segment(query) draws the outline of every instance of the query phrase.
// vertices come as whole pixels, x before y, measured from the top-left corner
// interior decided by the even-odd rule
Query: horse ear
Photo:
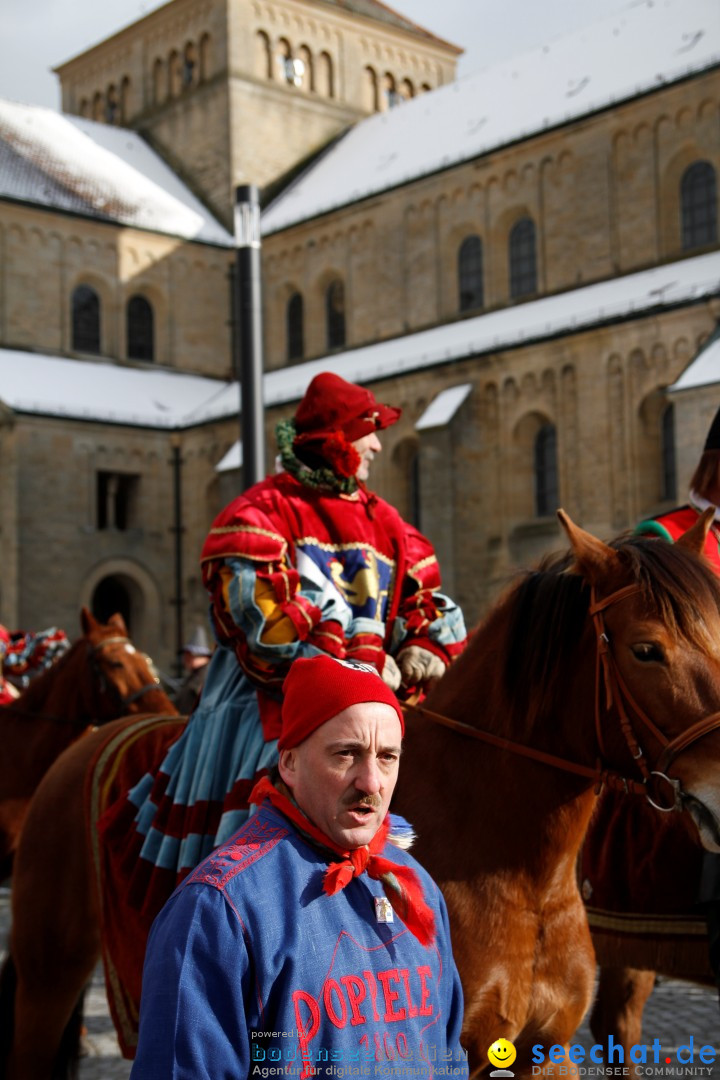
[[[704,550],[705,541],[711,525],[714,519],[716,511],[715,507],[710,506],[700,515],[695,523],[683,534],[677,539],[676,543],[698,554],[702,554]]]
[[[573,522],[564,510],[558,509],[557,516],[568,537],[575,560],[575,564],[571,567],[571,571],[580,574],[590,585],[607,576],[608,572],[614,569],[618,563],[618,553],[600,540],[578,526]]]
[[[112,625],[122,632],[125,635],[127,635],[127,628],[124,619],[120,613],[115,613],[108,619],[108,625]]]
[[[81,627],[84,636],[88,636],[92,629],[97,623],[88,607],[84,605],[81,610]]]

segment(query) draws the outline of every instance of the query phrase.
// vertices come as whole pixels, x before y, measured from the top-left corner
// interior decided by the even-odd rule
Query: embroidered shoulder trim
[[[187,883],[198,882],[208,884],[220,890],[224,889],[233,878],[268,853],[283,839],[289,835],[289,830],[274,822],[268,821],[257,821],[252,817],[236,837],[226,842],[199,865],[195,871],[186,878]]]

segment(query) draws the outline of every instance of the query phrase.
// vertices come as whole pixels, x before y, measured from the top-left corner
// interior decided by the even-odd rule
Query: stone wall
[[[228,377],[231,370],[228,273],[232,254],[225,248],[180,241],[174,238],[0,201],[0,342],[3,346],[75,356],[72,339],[72,295],[78,285],[89,285],[100,298],[100,355],[120,359],[127,358],[127,303],[131,296],[142,295],[151,304],[154,315],[156,364],[209,376]]]
[[[458,317],[458,251],[463,238],[477,234],[483,243],[484,304],[471,315],[511,304],[507,243],[511,227],[527,215],[536,223],[538,296],[555,293],[683,257],[680,232],[680,180],[685,167],[697,160],[710,161],[720,175],[720,78],[713,71],[393,190],[265,238],[264,264],[268,367],[281,367],[287,359],[286,313],[289,296],[300,291],[305,305],[305,359],[327,353],[324,302],[328,282],[338,276],[345,284],[347,344],[352,346],[416,330]]]

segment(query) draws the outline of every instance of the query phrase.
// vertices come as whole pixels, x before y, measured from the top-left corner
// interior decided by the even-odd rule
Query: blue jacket
[[[331,898],[321,890],[326,862],[283,815],[266,803],[233,837],[210,856],[179,887],[154,922],[145,961],[138,1051],[130,1080],[240,1080],[278,1076],[397,1077],[467,1076],[467,1063],[459,1042],[462,1017],[462,991],[452,955],[446,908],[436,884],[406,851],[387,845],[383,855],[417,870],[436,919],[437,941],[430,949],[422,946],[395,914],[393,923],[377,922],[375,898],[384,896],[381,884],[363,874]]]

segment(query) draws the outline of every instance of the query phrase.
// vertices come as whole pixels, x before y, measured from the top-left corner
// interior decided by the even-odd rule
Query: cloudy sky
[[[161,5],[160,0],[2,0],[2,63],[0,67],[0,97],[59,108],[58,80],[51,72],[52,67],[68,59]],[[561,35],[565,32],[593,22],[628,5],[627,0],[459,0],[389,0],[392,7],[467,51],[459,65],[459,75],[466,74]]]

